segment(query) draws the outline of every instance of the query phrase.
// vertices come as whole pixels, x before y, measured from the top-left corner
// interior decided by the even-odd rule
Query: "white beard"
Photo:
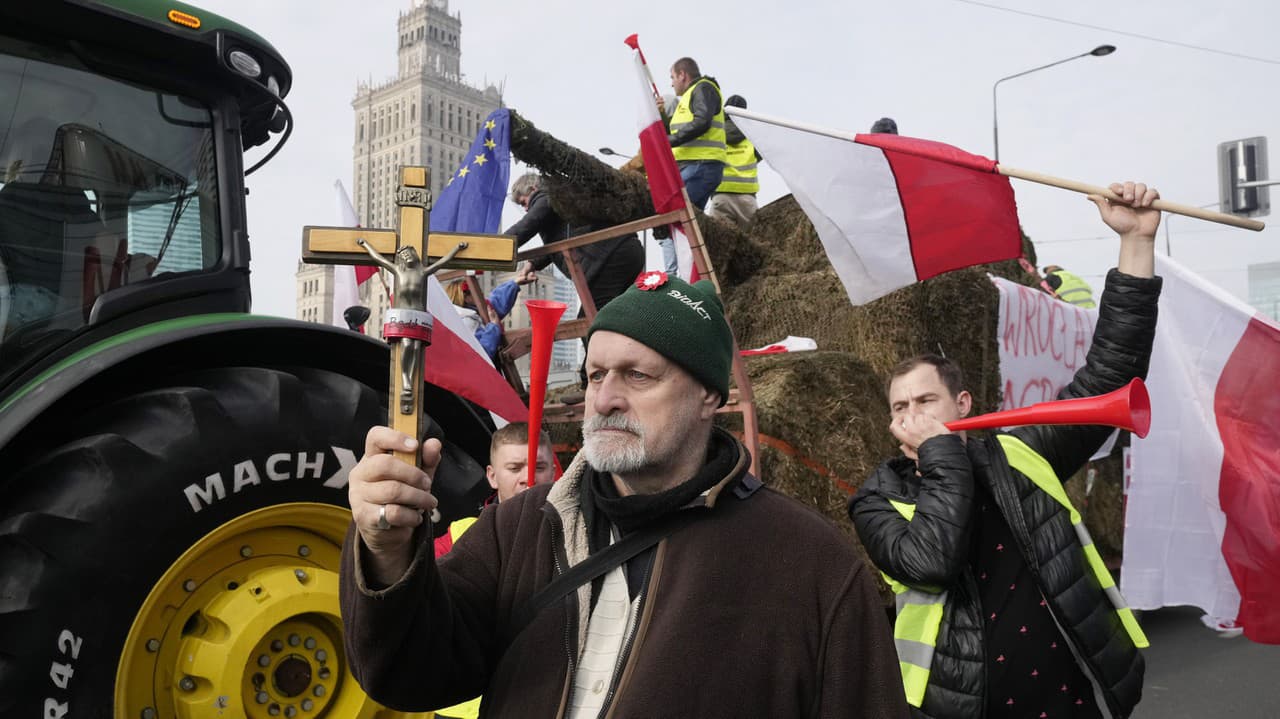
[[[648,460],[644,442],[644,429],[641,424],[619,415],[597,415],[585,420],[583,427],[584,444],[582,450],[588,463],[599,472],[618,474],[631,474],[647,466]],[[621,430],[627,434],[610,431],[599,431],[606,429]]]

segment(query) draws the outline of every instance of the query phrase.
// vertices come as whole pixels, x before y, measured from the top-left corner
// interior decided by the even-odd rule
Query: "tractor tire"
[[[164,380],[168,386],[107,400],[67,426],[44,432],[49,446],[32,454],[4,484],[0,512],[0,716],[145,719],[212,717],[403,717],[383,709],[362,693],[346,667],[337,602],[338,556],[351,515],[347,507],[347,474],[362,452],[368,427],[385,423],[385,400],[371,388],[345,376],[321,370],[242,367],[202,370]]]

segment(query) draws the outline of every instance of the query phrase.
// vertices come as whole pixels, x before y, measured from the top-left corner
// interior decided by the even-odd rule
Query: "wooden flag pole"
[[[1239,217],[1211,210],[1158,199],[1150,206],[1159,211],[1186,216],[1255,231],[1260,231],[1265,228],[1265,223],[1254,219]],[[1115,201],[1122,201],[1120,197],[1106,188],[1026,170],[1008,167],[997,164],[997,172],[1001,175],[1082,193],[1099,195]]]
[[[1107,188],[1052,176],[1032,171],[1019,169],[997,164],[995,171],[1001,175],[1087,194],[1095,194],[1117,201],[1122,200]],[[1266,226],[1263,222],[1248,218],[1243,218],[1202,208],[1175,203],[1161,199],[1152,204],[1152,208],[1162,211],[1260,232]],[[857,143],[857,134],[807,124],[729,106],[724,110],[727,114],[774,125]]]

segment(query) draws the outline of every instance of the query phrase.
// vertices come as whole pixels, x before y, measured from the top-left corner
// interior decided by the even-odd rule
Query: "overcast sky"
[[[992,84],[999,78],[1113,43],[1119,50],[1106,58],[1087,57],[1000,84],[999,94],[1000,155],[1004,164],[1097,184],[1126,179],[1146,180],[1173,201],[1196,205],[1217,201],[1216,148],[1219,142],[1261,135],[1280,142],[1280,51],[1273,45],[1280,4],[1255,0],[1022,3],[994,0],[989,5],[1034,12],[1109,30],[1082,27],[957,0],[896,0],[892,2],[653,1],[641,3],[484,0],[449,0],[450,12],[462,14],[462,70],[471,84],[505,83],[505,103],[552,134],[583,149],[636,150],[636,87],[624,36],[636,32],[666,94],[666,68],[679,56],[690,55],[729,92],[746,96],[752,110],[839,129],[863,131],[884,114],[895,118],[902,134],[942,141],[989,157],[992,152]],[[292,66],[295,84],[287,100],[298,126],[281,154],[248,180],[255,312],[293,317],[301,226],[336,223],[340,220],[331,185],[336,178],[351,186],[353,119],[351,104],[358,80],[386,81],[396,73],[396,16],[412,7],[410,0],[271,0],[196,0],[199,5],[247,25],[272,42]],[[1041,265],[1055,262],[1096,283],[1116,259],[1116,244],[1083,196],[1014,180],[1021,221],[1038,246]],[[1255,233],[1177,217],[1171,226],[1173,256],[1237,296],[1247,299],[1247,265],[1280,260],[1279,230]],[[786,186],[766,167],[762,172],[761,205],[787,193]],[[1143,39],[1133,34],[1263,58],[1252,60]]]

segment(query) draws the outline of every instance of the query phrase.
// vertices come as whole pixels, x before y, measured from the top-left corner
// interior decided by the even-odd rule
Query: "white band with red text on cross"
[[[405,338],[419,340],[430,344],[433,321],[433,316],[425,311],[408,308],[391,308],[386,312],[383,333],[385,339]]]

